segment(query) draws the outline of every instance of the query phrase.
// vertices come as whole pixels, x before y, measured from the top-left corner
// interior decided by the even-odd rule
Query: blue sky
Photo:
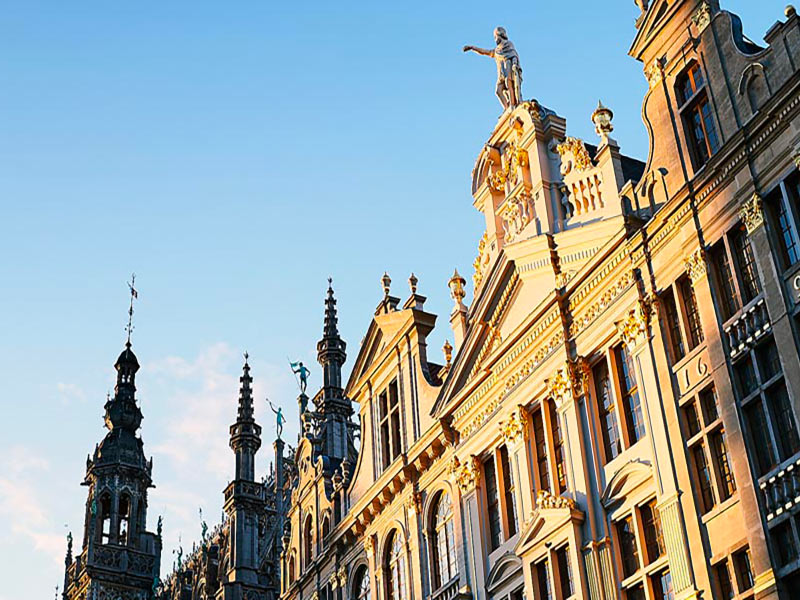
[[[136,271],[140,297],[135,318],[134,347],[143,366],[137,383],[145,417],[142,434],[155,465],[148,523],[164,513],[166,546],[161,571],[169,570],[180,534],[185,548],[199,535],[198,507],[216,518],[233,464],[225,432],[234,418],[242,351],[249,350],[259,400],[266,395],[286,408],[289,440],[296,436],[296,389],[286,357],[313,362],[321,331],[326,277],[333,276],[351,364],[380,294],[379,277],[388,270],[396,295],[407,296],[407,278],[413,270],[440,323],[428,345],[433,359],[440,359],[450,305],[446,282],[456,265],[468,278],[483,223],[468,194],[471,168],[500,111],[494,95],[494,66],[490,59],[460,52],[463,44],[490,46],[492,28],[504,24],[522,57],[524,92],[567,118],[569,134],[595,140],[589,117],[599,98],[615,111],[615,136],[625,153],[644,159],[648,148],[639,110],[646,85],[640,65],[627,56],[637,10],[631,1],[375,3],[159,2],[6,2],[0,3],[0,274],[0,565],[15,578],[5,581],[0,600],[50,597],[63,576],[64,537],[72,529],[80,545],[85,489],[81,485],[86,455],[103,436],[102,404],[114,381],[113,363],[123,344],[129,274]],[[728,0],[722,5],[744,17],[745,31],[756,41],[783,13],[783,3]],[[274,429],[262,402],[258,413],[268,433]],[[266,472],[270,441],[259,456],[259,472]],[[320,382],[313,363],[312,387]]]

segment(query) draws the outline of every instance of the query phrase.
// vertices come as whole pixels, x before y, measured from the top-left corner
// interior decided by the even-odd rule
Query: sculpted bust
[[[522,72],[518,54],[513,44],[508,38],[506,31],[502,26],[494,29],[494,36],[496,45],[495,49],[486,49],[468,45],[463,47],[464,52],[472,51],[478,54],[494,58],[496,63],[498,76],[496,88],[496,94],[504,109],[512,108],[522,101],[521,92]]]

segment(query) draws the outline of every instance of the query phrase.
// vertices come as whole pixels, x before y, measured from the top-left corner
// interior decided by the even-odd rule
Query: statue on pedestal
[[[496,94],[504,109],[512,108],[522,102],[521,88],[522,78],[522,72],[518,54],[513,44],[508,38],[506,31],[503,27],[498,27],[493,31],[496,44],[495,49],[485,49],[469,45],[463,47],[464,52],[472,51],[481,55],[492,57],[496,61],[498,76]]]

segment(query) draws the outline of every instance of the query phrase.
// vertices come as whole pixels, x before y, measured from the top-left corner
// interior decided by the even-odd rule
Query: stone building
[[[764,48],[744,37],[740,20],[711,0],[636,0],[639,11],[630,56],[642,62],[649,86],[641,111],[651,144],[646,163],[624,155],[613,137],[613,113],[601,103],[591,116],[599,138],[592,143],[568,135],[565,119],[536,101],[502,97],[505,109],[479,152],[472,175],[473,206],[486,217],[467,306],[467,281],[456,271],[450,281],[452,345],[445,344],[443,365],[430,360],[426,341],[437,323],[412,274],[407,300],[394,295],[389,275],[345,383],[346,344],[339,334],[334,291],[328,287],[322,340],[316,345],[324,383],[312,399],[299,395],[302,434],[295,449],[275,441],[276,469],[263,481],[256,481],[254,463],[261,430],[252,418],[249,366],[244,367],[237,420],[230,430],[236,477],[224,492],[226,517],[160,585],[156,597],[165,600],[221,598],[303,600],[454,600],[798,598],[800,594],[800,133],[800,21],[792,7],[766,34]],[[144,533],[144,505],[151,474],[138,441],[135,468],[95,457],[88,468],[90,491],[83,553],[73,562],[69,553],[65,598],[150,598],[147,578],[159,570],[159,536]],[[92,508],[104,473],[124,471],[133,478],[124,538],[118,487],[109,486],[110,510]],[[130,376],[130,393],[107,403],[111,432],[133,440],[138,423]],[[143,556],[150,570],[142,578],[119,565],[92,571],[94,547],[114,556]],[[85,593],[112,578],[131,590],[126,597]],[[499,77],[521,77],[518,61],[508,70],[497,56]],[[496,40],[517,57],[503,30]],[[117,422],[112,407],[137,418]],[[520,81],[507,80],[498,89],[518,89]]]
[[[612,111],[600,105],[592,116],[599,139],[591,144],[568,135],[564,118],[534,100],[508,105],[479,153],[473,172],[472,195],[486,225],[474,266],[474,299],[466,306],[465,280],[456,272],[449,283],[454,304],[450,319],[455,348],[446,344],[444,366],[430,361],[426,340],[436,324],[412,275],[408,299],[393,296],[389,276],[342,393],[333,383],[339,416],[358,410],[359,452],[351,457],[346,427],[328,427],[323,440],[309,431],[298,446],[281,568],[283,600],[535,599],[800,598],[800,438],[797,426],[799,404],[800,200],[800,23],[793,8],[767,32],[764,48],[743,37],[741,21],[711,0],[641,1],[630,55],[642,62],[649,85],[642,108],[651,148],[646,163],[623,155],[613,137]]]

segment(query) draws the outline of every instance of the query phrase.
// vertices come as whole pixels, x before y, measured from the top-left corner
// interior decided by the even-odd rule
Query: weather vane
[[[128,310],[129,318],[128,323],[126,327],[127,335],[127,345],[130,346],[131,342],[131,335],[133,330],[132,319],[134,312],[133,306],[134,300],[138,298],[138,291],[134,288],[135,280],[135,273],[132,273],[131,280],[128,284],[130,291],[131,298],[130,303],[129,312]]]

